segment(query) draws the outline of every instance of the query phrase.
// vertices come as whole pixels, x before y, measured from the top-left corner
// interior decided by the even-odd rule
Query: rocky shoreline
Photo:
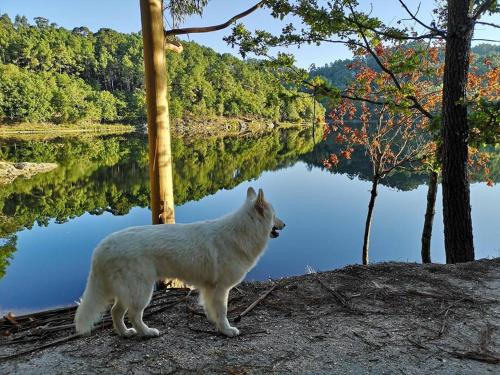
[[[16,178],[20,177],[25,178],[30,178],[40,173],[45,173],[51,171],[59,166],[55,163],[43,163],[21,162],[14,163],[2,161],[0,161],[0,185],[9,183],[13,182]]]

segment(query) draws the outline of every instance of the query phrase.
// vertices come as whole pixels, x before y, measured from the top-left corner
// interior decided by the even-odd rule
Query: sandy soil
[[[43,315],[0,321],[0,374],[149,374],[204,373],[253,374],[268,373],[398,374],[498,374],[500,367],[500,258],[457,265],[424,265],[397,263],[385,263],[368,266],[350,266],[336,271],[317,273],[261,283],[244,283],[232,291],[229,306],[232,320],[273,286],[278,285],[236,324],[243,334],[231,339],[219,336],[201,313],[195,293],[188,295],[182,290],[157,291],[147,313],[146,323],[161,330],[161,337],[150,339],[121,339],[103,324],[90,337],[74,339],[43,350],[39,347],[73,334],[72,327],[65,328],[63,324],[71,321],[74,309],[63,310],[49,319]],[[62,324],[63,329],[49,329]]]

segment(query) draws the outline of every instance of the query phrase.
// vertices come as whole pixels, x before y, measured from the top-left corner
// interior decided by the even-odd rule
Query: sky
[[[0,14],[6,13],[13,18],[17,14],[24,15],[32,22],[34,17],[41,16],[47,18],[52,22],[69,29],[80,26],[86,26],[95,31],[104,27],[127,33],[140,31],[140,19],[139,0],[0,0]],[[259,0],[211,0],[205,10],[202,17],[194,16],[187,20],[182,26],[205,26],[221,23],[255,4]],[[351,57],[351,53],[343,45],[329,45],[320,46],[311,45],[287,50],[296,56],[297,65],[306,68],[313,64],[320,66],[333,61]],[[405,14],[397,0],[359,0],[365,9],[369,9],[373,3],[373,15],[380,17],[387,24],[393,24]],[[285,24],[288,20],[283,21],[276,20],[269,15],[268,9],[260,9],[241,20],[249,29],[264,29],[271,32],[278,33]],[[188,39],[210,47],[221,53],[238,53],[228,45],[221,39],[230,33],[230,28],[221,31],[203,34],[190,34]],[[406,0],[409,9],[416,10],[420,4],[419,17],[429,20],[431,16],[431,11],[434,5],[434,0]],[[477,26],[475,38],[494,39],[500,39],[499,30],[482,26]],[[500,14],[492,17],[483,17],[483,21],[495,22],[500,25]],[[295,26],[300,28],[300,23]]]

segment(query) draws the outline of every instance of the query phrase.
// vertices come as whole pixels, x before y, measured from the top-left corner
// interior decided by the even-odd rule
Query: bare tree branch
[[[379,35],[380,35],[397,40],[412,40],[433,39],[443,39],[443,36],[437,33],[438,32],[433,32],[425,34],[415,36],[401,35],[400,34],[387,32],[375,29],[375,28],[366,27],[366,29],[370,30]]]
[[[480,41],[489,42],[500,43],[500,40],[486,39],[477,38],[473,38],[472,41]]]
[[[419,24],[425,28],[443,37],[447,37],[445,32],[434,27],[432,27],[424,23],[417,18],[416,15],[411,12],[407,6],[402,0],[398,0],[399,2],[406,11],[411,17],[414,20]]]
[[[234,22],[248,15],[256,10],[260,8],[265,4],[264,0],[261,1],[245,11],[234,16],[225,22],[221,24],[211,26],[203,27],[180,28],[168,30],[164,31],[165,36],[180,35],[184,34],[197,33],[204,33],[216,31],[221,30],[228,27]]]
[[[480,21],[477,21],[476,24],[480,24],[493,27],[496,28],[500,28],[500,25],[492,23]]]

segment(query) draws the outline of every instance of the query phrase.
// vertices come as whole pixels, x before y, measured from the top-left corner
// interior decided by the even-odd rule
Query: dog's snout
[[[278,230],[282,230],[287,225],[281,220],[276,220],[274,225]]]

